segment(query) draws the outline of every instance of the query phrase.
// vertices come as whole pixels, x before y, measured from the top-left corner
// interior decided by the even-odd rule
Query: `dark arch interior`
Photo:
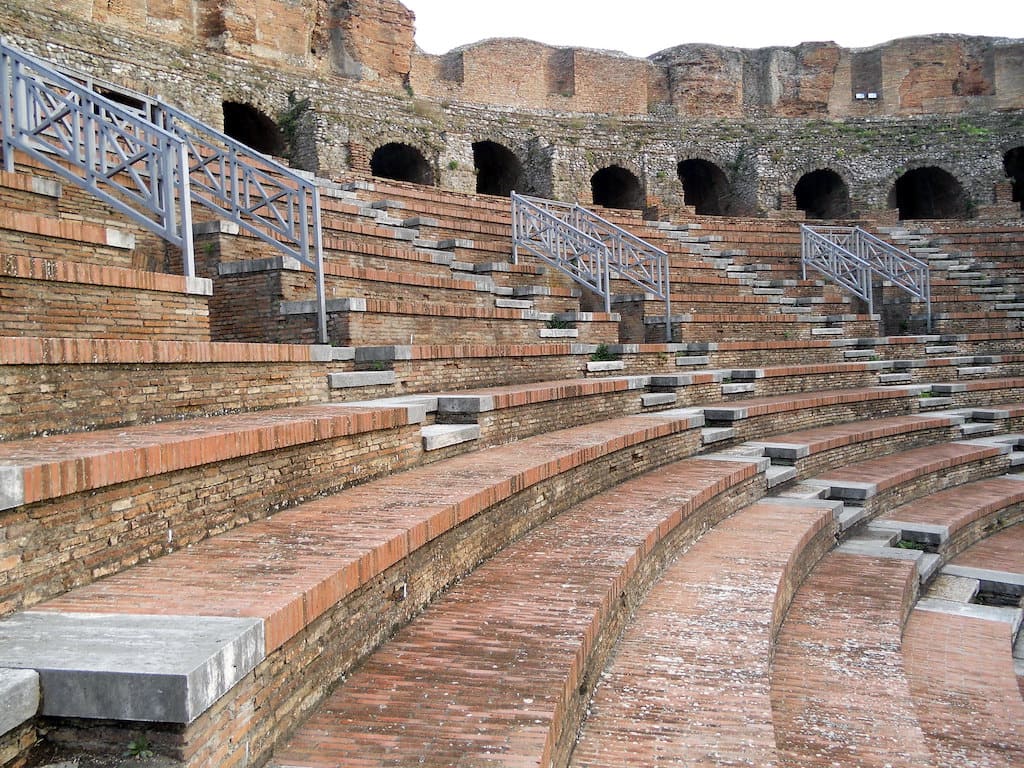
[[[233,102],[223,102],[224,133],[260,153],[271,155],[281,155],[285,151],[286,145],[284,136],[277,124],[269,117],[250,105]]]
[[[425,185],[433,185],[434,181],[432,169],[423,154],[417,148],[401,143],[388,143],[376,149],[373,154],[370,162],[371,172],[375,176]]]
[[[918,219],[967,218],[969,214],[969,204],[965,193],[960,183],[951,174],[937,167],[926,167],[912,170],[902,175],[896,182],[890,197],[890,207],[899,208],[899,219]]]
[[[848,187],[841,177],[835,172],[829,169],[820,169],[803,175],[794,188],[797,207],[805,212],[810,219],[834,219],[847,218],[850,214],[850,204]]]
[[[640,210],[644,209],[645,198],[642,187],[636,176],[629,171],[618,166],[611,166],[598,171],[592,176],[591,183],[593,200],[594,204],[612,208]]]
[[[725,215],[729,213],[729,185],[725,173],[716,165],[708,161],[699,159],[688,159],[679,163],[677,169],[678,176],[683,187],[685,205],[693,207],[698,215]]]
[[[527,192],[524,183],[522,166],[515,154],[504,146],[491,141],[474,142],[472,146],[475,167],[477,176],[476,192],[484,194],[507,196],[513,191]]]
[[[1022,210],[1024,210],[1024,147],[1017,147],[1008,151],[1004,157],[1004,168],[1007,176],[1010,177],[1012,184],[1012,199],[1020,203]]]

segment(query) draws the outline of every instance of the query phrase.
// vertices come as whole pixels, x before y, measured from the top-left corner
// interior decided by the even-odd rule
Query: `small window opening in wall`
[[[280,155],[284,153],[286,146],[284,135],[272,119],[251,105],[227,101],[223,103],[224,130],[225,134],[258,152],[269,155]]]
[[[524,191],[526,187],[523,177],[523,166],[513,152],[500,144],[490,141],[473,142],[472,149],[477,177],[476,184],[476,191],[481,194],[507,196],[513,191]]]
[[[594,204],[611,208],[639,210],[643,210],[645,198],[642,186],[638,178],[631,172],[618,166],[613,165],[599,170],[592,176],[591,183],[593,200]]]
[[[375,176],[425,185],[434,185],[434,175],[430,165],[419,149],[406,144],[392,142],[375,149],[370,161],[371,173]]]
[[[841,177],[830,169],[819,169],[802,176],[794,188],[794,195],[798,209],[804,211],[809,219],[840,219],[849,217],[851,208],[848,187]]]
[[[683,188],[685,205],[693,207],[697,215],[728,216],[731,196],[728,179],[720,167],[708,161],[700,159],[687,159],[678,164],[677,173]]]
[[[895,183],[889,197],[889,208],[899,208],[899,216],[900,220],[913,219],[963,219],[969,217],[970,202],[960,182],[948,172],[938,167],[924,167],[911,170],[902,175]]]

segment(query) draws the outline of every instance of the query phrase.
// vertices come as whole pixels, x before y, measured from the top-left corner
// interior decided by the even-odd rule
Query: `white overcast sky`
[[[520,37],[553,45],[618,50],[640,58],[684,43],[708,43],[747,48],[796,45],[801,42],[833,41],[846,48],[870,47],[896,38],[935,33],[952,33],[1017,38],[1024,37],[1024,6],[1017,0],[847,0],[838,2],[791,0],[579,0],[402,0],[416,15],[416,43],[430,54],[442,54],[456,47],[494,37]]]

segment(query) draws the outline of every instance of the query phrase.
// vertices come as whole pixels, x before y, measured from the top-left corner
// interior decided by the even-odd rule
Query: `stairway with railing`
[[[612,289],[611,281],[616,278],[624,279],[665,302],[665,325],[666,341],[672,342],[670,270],[667,253],[579,205],[519,195],[511,193],[512,218],[513,260],[517,264],[520,248],[561,271],[602,298],[606,313],[611,311]]]
[[[806,279],[808,267],[813,268],[866,302],[870,314],[874,314],[874,300],[873,281],[876,276],[903,290],[924,303],[928,331],[932,325],[930,278],[928,264],[884,241],[859,227],[812,227],[801,224],[801,266],[803,278]]]
[[[185,275],[195,274],[191,203],[197,202],[315,272],[319,342],[326,342],[327,334],[319,192],[316,184],[159,99],[48,64],[0,40],[0,116],[4,170],[13,171],[15,151],[21,151],[64,179],[88,191],[136,223],[181,249]]]

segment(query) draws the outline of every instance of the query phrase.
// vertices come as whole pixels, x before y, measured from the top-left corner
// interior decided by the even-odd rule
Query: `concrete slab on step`
[[[396,381],[395,371],[389,370],[383,371],[372,371],[338,372],[328,374],[328,381],[330,389],[356,388],[374,386],[384,386],[393,385]]]
[[[43,702],[41,714],[48,716],[177,723],[190,723],[246,675],[265,657],[263,621],[253,618],[93,614],[26,611],[0,620],[0,666],[35,670],[39,675]]]
[[[710,362],[710,357],[703,355],[691,355],[687,356],[681,356],[676,358],[676,365],[681,367],[684,366],[707,366]]]
[[[1024,595],[1024,573],[1019,573],[989,569],[961,566],[950,564],[942,567],[942,572],[948,575],[978,580],[982,591],[997,591],[1007,594]]]
[[[706,419],[710,421],[736,421],[748,418],[749,410],[744,407],[733,407],[721,406],[719,407],[710,407],[704,408],[704,414]]]
[[[479,425],[475,424],[468,425],[430,425],[422,428],[421,433],[424,451],[431,451],[479,439],[481,431]]]
[[[678,399],[676,393],[648,393],[641,395],[641,406],[645,408],[660,406],[675,405]]]
[[[1013,628],[1013,632],[1017,632],[1021,625],[1024,612],[1019,608],[980,605],[972,603],[964,603],[932,598],[922,598],[915,604],[915,610],[922,610],[1009,624]]]
[[[579,330],[571,328],[543,328],[539,330],[539,338],[579,338]]]
[[[515,299],[497,298],[495,301],[495,308],[516,309],[527,310],[535,308],[533,302],[529,300]]]
[[[768,489],[773,488],[797,477],[797,471],[795,467],[790,466],[770,465],[765,472]]]
[[[467,413],[476,414],[494,410],[494,398],[490,395],[454,395],[450,396],[442,395],[437,397],[437,412],[442,414],[459,413]]]
[[[603,372],[623,370],[625,369],[625,365],[624,361],[587,361],[587,372]]]
[[[751,441],[750,444],[762,449],[765,455],[773,459],[777,459],[781,461],[794,461],[810,456],[810,444],[784,443],[778,443],[767,441]]]
[[[703,428],[701,434],[702,444],[707,445],[732,439],[736,436],[736,432],[735,428],[719,427],[717,428]]]
[[[0,669],[0,736],[11,731],[36,715],[40,704],[40,685],[38,673],[30,669]]]
[[[471,249],[475,247],[475,242],[472,240],[460,238],[450,238],[446,239],[438,240],[438,248],[442,250],[449,250],[457,248]]]
[[[737,394],[750,393],[755,391],[755,384],[751,383],[724,383],[721,387],[721,391],[723,395]]]
[[[812,478],[804,482],[809,485],[817,485],[828,489],[828,497],[832,498],[855,501],[863,501],[876,495],[878,491],[877,483],[843,480],[831,481]]]

